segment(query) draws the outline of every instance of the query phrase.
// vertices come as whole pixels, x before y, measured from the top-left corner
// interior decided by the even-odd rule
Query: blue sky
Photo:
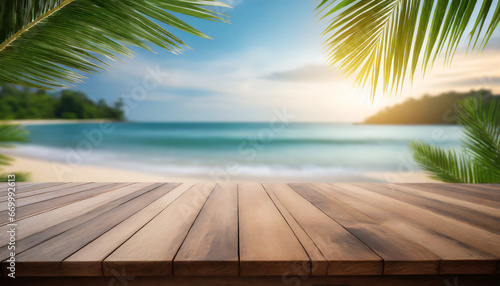
[[[425,93],[433,93],[450,90],[466,90],[483,87],[496,89],[500,86],[498,70],[500,63],[500,43],[498,32],[494,35],[486,55],[465,57],[461,52],[457,53],[452,68],[437,67],[424,79],[416,79],[412,88],[408,87],[399,97],[380,97],[372,105],[367,91],[354,87],[351,79],[345,78],[334,69],[326,67],[320,34],[326,23],[318,23],[313,11],[317,1],[311,0],[230,0],[230,4],[235,8],[222,11],[230,17],[231,24],[217,23],[186,17],[181,17],[187,22],[213,38],[213,40],[203,39],[177,31],[172,31],[192,48],[181,55],[176,55],[154,46],[155,54],[135,48],[137,55],[132,59],[124,59],[125,64],[118,64],[110,71],[91,77],[74,88],[84,92],[94,99],[104,98],[110,103],[123,96],[129,98],[128,119],[138,121],[268,121],[276,111],[285,109],[294,116],[295,121],[359,121],[385,107]],[[144,91],[144,78],[148,76],[150,70],[162,71],[161,83]]]

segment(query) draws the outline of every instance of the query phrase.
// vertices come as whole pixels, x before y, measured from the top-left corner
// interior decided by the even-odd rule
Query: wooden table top
[[[500,185],[424,184],[383,184],[351,183],[277,184],[242,183],[236,184],[194,183],[18,183],[16,189],[16,276],[115,276],[119,274],[138,276],[212,276],[353,275],[427,275],[450,274],[500,274]],[[10,256],[8,232],[7,185],[3,182],[0,186],[0,254],[4,276],[8,272],[6,260]]]

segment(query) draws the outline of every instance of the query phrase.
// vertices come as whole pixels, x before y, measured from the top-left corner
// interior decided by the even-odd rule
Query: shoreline
[[[13,156],[9,154],[8,156],[14,159],[10,166],[4,166],[2,173],[22,172],[29,173],[29,182],[135,182],[139,182],[190,181],[188,180],[164,176],[125,170],[121,169],[87,165],[80,165],[73,167],[65,166],[59,162],[23,157],[17,155]]]
[[[74,167],[70,167],[54,161],[30,158],[17,155],[8,154],[8,156],[14,159],[11,165],[3,168],[2,173],[25,172],[30,174],[30,182],[214,182],[214,180],[208,177],[202,178],[197,177],[173,176],[154,174],[111,167],[104,167],[92,165],[79,165]],[[252,177],[236,176],[231,178],[231,182],[299,182],[350,182],[397,183],[438,183],[440,182],[428,178],[425,173],[420,171],[414,172],[381,171],[379,172],[365,172],[355,176],[337,176],[329,178],[315,179],[312,178],[295,180],[288,178],[260,178],[256,179]]]

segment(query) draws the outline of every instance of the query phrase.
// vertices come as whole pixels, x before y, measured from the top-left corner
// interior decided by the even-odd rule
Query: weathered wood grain
[[[194,185],[190,183],[184,183],[165,194],[165,195],[125,220],[67,258],[60,264],[59,273],[65,276],[98,276],[103,275],[102,265],[102,261],[116,249],[151,220],[155,217],[182,194]]]
[[[238,184],[120,183],[17,183],[18,208],[16,242],[18,281],[31,283],[21,276],[74,276],[73,280],[40,278],[41,283],[82,282],[86,285],[94,283],[117,283],[120,276],[132,276],[136,285],[157,285],[165,282],[180,285],[218,285],[223,284],[248,285],[263,284],[267,285],[290,284],[310,285],[327,284],[382,285],[479,285],[498,280],[500,269],[500,185],[428,184],[327,184],[323,183],[301,184],[242,183]],[[9,257],[7,225],[0,225],[0,261]],[[6,211],[6,189],[0,191],[0,215]],[[6,264],[3,260],[0,274],[6,275]],[[92,276],[107,276],[101,280]]]
[[[120,186],[119,182],[111,184],[107,183],[94,183],[85,185],[72,187],[52,193],[42,194],[22,199],[17,202],[16,218],[19,219],[30,216],[37,213],[43,212],[85,199],[106,192],[112,191],[114,187]],[[7,210],[0,211],[0,217],[7,217]]]
[[[354,184],[334,184],[334,186],[341,187],[352,193],[369,200],[373,204],[379,207],[382,207],[403,218],[429,228],[436,232],[454,239],[472,247],[500,258],[500,236],[475,226],[470,225],[448,217],[434,213],[419,207],[403,202],[397,200],[386,195],[380,194],[376,190],[384,186],[365,184],[361,187]]]
[[[37,183],[17,182],[16,183],[16,193],[22,193],[46,188],[54,186],[66,184],[65,182],[57,182]],[[0,193],[4,192],[8,192],[7,191],[6,189],[2,189]]]
[[[423,191],[415,184],[389,184],[390,187],[396,188],[401,191],[406,192],[413,194],[436,201],[451,204],[469,209],[479,213],[488,215],[489,216],[500,217],[500,209],[464,200],[454,198],[437,193]]]
[[[124,272],[136,276],[161,276],[173,274],[172,263],[175,256],[193,223],[214,187],[214,184],[208,183],[196,185],[183,194],[176,200],[117,249],[108,257],[103,262],[104,275],[111,276]]]
[[[288,210],[279,199],[268,184],[263,184],[266,190],[276,206],[304,248],[311,262],[311,267],[310,271],[311,275],[327,275],[328,271],[328,262],[322,252],[308,234],[304,230],[303,228],[291,214]]]
[[[238,189],[236,184],[217,184],[202,209],[179,250],[174,260],[174,275],[185,276],[239,276],[238,245]]]
[[[327,286],[353,285],[360,286],[497,286],[500,279],[500,275],[414,275],[390,276],[386,275],[378,276],[307,276],[283,277],[279,276],[255,277],[242,276],[236,277],[232,276],[226,277],[202,277],[170,276],[150,277],[128,276],[126,272],[125,276],[105,277],[19,277],[13,285],[34,286],[64,286],[68,285],[77,286],[117,286],[115,285],[146,286],[173,285],[178,286],[218,286],[222,285],[249,286],[261,285],[270,286],[296,285],[305,286],[318,286],[322,285]],[[5,278],[1,282],[12,283],[12,281]]]
[[[483,205],[495,208],[500,210],[500,202],[480,197],[470,191],[461,190],[453,186],[453,184],[426,185],[412,184],[412,186],[422,191],[429,192],[442,195],[447,196],[451,198],[458,199]]]
[[[83,247],[124,220],[131,216],[170,191],[178,185],[177,183],[157,183],[151,185],[152,190],[137,198],[121,205],[85,223],[43,242],[35,248],[32,248],[21,253],[16,258],[16,266],[19,272],[19,276],[49,276],[50,273],[60,275],[59,270],[59,265],[63,260]]]
[[[136,183],[116,190],[120,192],[109,195],[96,197],[100,200],[92,199],[94,205],[90,206],[85,200],[81,202],[87,207],[81,215],[72,218],[49,227],[39,232],[18,240],[16,242],[16,253],[20,253],[41,243],[64,232],[88,221],[120,205],[138,197],[143,194],[152,190],[152,184],[148,183]],[[0,260],[4,260],[8,257],[10,252],[6,246],[0,247]],[[43,215],[43,219],[51,220],[52,213],[51,216]],[[73,209],[78,209],[79,204],[70,206]],[[24,227],[24,221],[21,221],[20,226]]]
[[[92,183],[84,182],[78,182],[76,183],[67,183],[41,189],[37,189],[29,192],[19,193],[16,194],[16,199],[19,200],[28,197],[45,193],[56,191],[75,186],[90,184]],[[6,201],[8,197],[6,196],[8,195],[1,195],[0,198],[0,202]]]
[[[367,246],[343,227],[285,184],[264,184],[264,186],[269,192],[273,192],[319,249],[328,262],[328,275],[382,275],[383,260]]]
[[[53,226],[81,215],[108,202],[113,200],[116,195],[112,192],[108,192],[97,196],[93,197],[46,212],[20,220],[18,222],[18,231],[16,234],[17,239],[20,240],[33,234],[38,233]],[[0,247],[7,245],[7,234],[8,226],[0,226]],[[113,190],[119,190],[126,189],[128,185],[134,188],[132,183],[125,183],[118,186]]]
[[[307,254],[295,235],[264,189],[260,184],[245,183],[238,186],[239,194],[239,221],[240,243],[240,275],[245,276],[297,275],[306,275],[310,274],[311,264]]]
[[[447,187],[451,187],[449,189],[463,194],[472,194],[477,197],[489,200],[500,202],[500,188],[491,184],[448,184]],[[432,186],[432,184],[426,183],[420,183],[418,184],[414,184],[415,186],[426,187]]]
[[[494,216],[475,211],[462,206],[450,203],[444,200],[439,201],[434,199],[432,200],[422,196],[420,196],[418,192],[411,192],[409,188],[402,186],[382,185],[376,188],[377,192],[406,203],[429,210],[431,212],[450,217],[463,222],[480,227],[491,232],[500,233],[500,216]],[[359,186],[363,186],[366,184],[359,184]]]
[[[351,207],[317,190],[311,186],[306,184],[290,184],[292,188],[320,209],[331,218],[340,224],[352,234],[362,241],[384,260],[384,274],[390,275],[413,274],[438,274],[439,258],[422,246],[409,240],[379,224],[371,218]]]
[[[313,184],[316,188],[337,199],[351,206],[374,219],[380,224],[405,237],[419,244],[424,246],[435,254],[440,258],[439,269],[440,274],[494,274],[499,258],[464,244],[461,242],[445,236],[430,229],[391,213],[389,208],[383,207],[378,207],[370,203],[370,199],[362,196],[357,196],[345,189],[333,186],[322,184]]]
[[[70,184],[57,185],[57,186],[46,188],[39,190],[35,190],[28,193],[21,193],[16,196],[17,200],[17,207],[20,208],[20,207],[43,201],[46,201],[54,199],[58,199],[74,193],[80,192],[107,185],[111,185],[113,183],[101,183],[75,184],[70,183]],[[37,192],[54,189],[58,190],[53,192],[44,192],[37,194],[35,193]],[[6,209],[4,205],[0,206],[0,212]],[[19,197],[23,195],[27,197]]]

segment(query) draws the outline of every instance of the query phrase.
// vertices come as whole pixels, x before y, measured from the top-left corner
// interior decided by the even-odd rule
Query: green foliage
[[[402,103],[385,109],[367,118],[363,123],[366,124],[457,124],[457,113],[460,109],[458,102],[463,99],[474,96],[483,98],[486,101],[500,101],[500,96],[494,96],[490,90],[473,91],[463,93],[451,92],[444,93],[434,96],[425,95],[421,98],[417,99],[410,98]]]
[[[17,142],[27,142],[27,133],[23,128],[18,125],[4,124],[0,124],[0,147],[5,148],[12,147],[12,143]],[[5,155],[0,154],[0,166],[6,166],[10,165],[13,159]],[[26,181],[29,179],[29,175],[26,173],[15,173],[16,177],[16,181]],[[4,173],[0,173],[0,182],[3,182],[7,181],[7,175],[9,174]]]
[[[500,180],[500,122],[498,119],[500,112],[500,101],[492,101],[487,104],[483,104],[481,100],[476,98],[466,100],[461,104],[462,110],[458,117],[459,124],[463,126],[465,130],[464,132],[468,139],[464,142],[464,146],[470,153],[475,160],[495,172],[497,179]]]
[[[0,124],[0,147],[5,148],[7,148],[12,147],[11,143],[16,142],[26,142],[27,140],[27,132],[22,127],[18,125],[6,124]],[[0,156],[0,164],[1,166],[2,162],[5,158],[4,158]]]
[[[410,146],[415,161],[425,170],[430,173],[433,178],[447,182],[460,183],[500,183],[500,124],[498,118],[500,110],[500,101],[494,101],[486,103],[482,98],[466,98],[460,102],[461,111],[458,114],[458,122],[464,127],[464,131],[466,138],[463,143],[463,148],[460,152],[453,150],[447,150],[424,143],[420,142],[413,142]]]
[[[63,90],[57,94],[50,94],[44,91],[26,88],[22,89],[9,84],[4,84],[0,86],[0,119],[8,120],[17,119],[101,119],[124,120],[124,115],[122,109],[123,104],[120,99],[113,106],[109,106],[104,100],[99,100],[96,104],[83,93],[77,91]]]
[[[227,21],[217,13],[209,9],[212,5],[229,7],[223,3],[211,0],[10,0],[0,2],[0,66],[2,70],[0,74],[0,82],[8,82],[23,86],[44,89],[60,88],[72,83],[79,83],[84,77],[81,73],[96,73],[109,67],[109,62],[118,60],[120,56],[132,56],[133,52],[127,47],[134,46],[150,50],[148,44],[153,44],[172,52],[177,53],[188,46],[170,31],[172,28],[198,36],[208,38],[205,34],[192,27],[172,14],[176,13],[213,21]],[[165,24],[169,30],[160,26],[157,22]]]
[[[492,0],[479,1],[475,0],[424,0],[420,1],[408,0],[386,0],[382,1],[362,0],[322,0],[316,9],[320,10],[321,19],[328,18],[329,24],[322,34],[327,37],[325,42],[329,55],[328,60],[331,65],[336,64],[348,75],[357,74],[356,83],[364,86],[368,81],[371,86],[371,96],[374,97],[378,87],[379,79],[383,84],[383,92],[397,92],[402,89],[404,82],[408,77],[412,80],[419,66],[424,72],[431,68],[438,55],[445,54],[445,61],[450,62],[469,25],[473,29],[468,33],[470,50],[483,50],[500,21],[500,1],[494,6]],[[474,9],[478,9],[478,15],[473,15]]]
[[[0,182],[8,182],[8,175],[14,174],[16,179],[16,182],[26,182],[30,180],[30,176],[29,173],[21,172],[15,172],[13,173],[0,173]]]

